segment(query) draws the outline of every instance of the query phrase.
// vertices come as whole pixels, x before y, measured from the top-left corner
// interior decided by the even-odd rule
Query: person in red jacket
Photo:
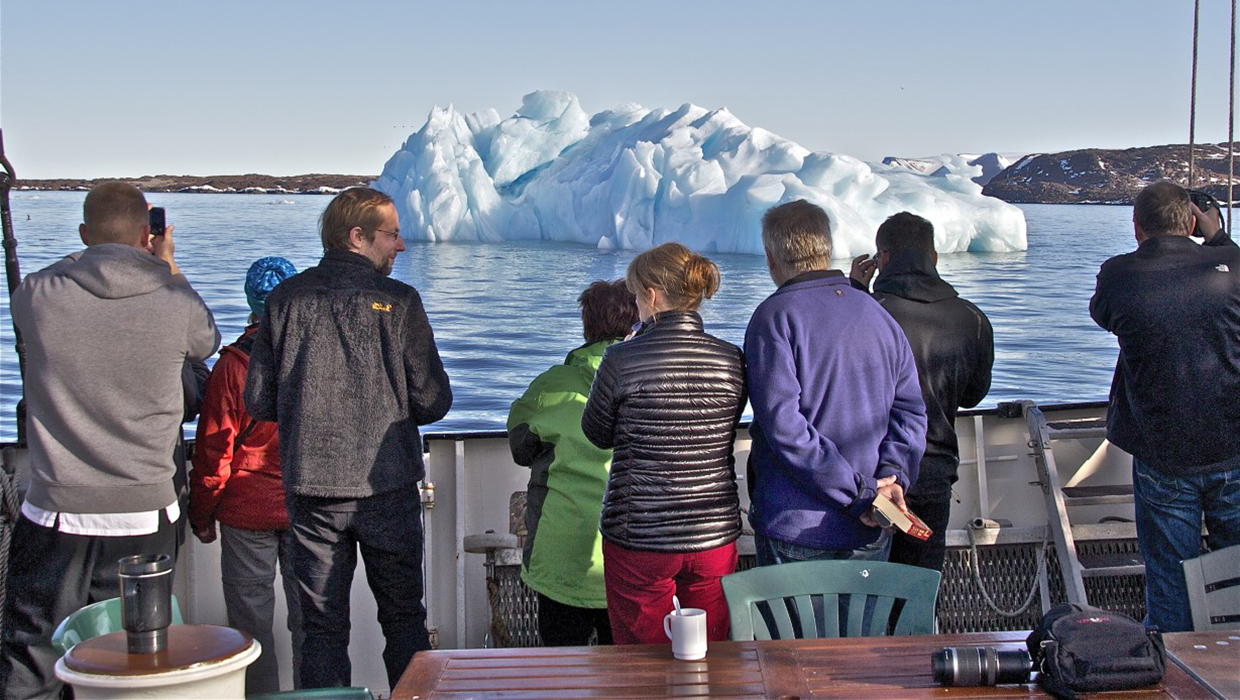
[[[302,634],[299,596],[292,570],[292,545],[280,465],[277,423],[253,419],[246,410],[243,399],[251,345],[268,294],[279,282],[297,273],[291,262],[279,257],[264,257],[249,267],[244,290],[252,312],[248,325],[236,342],[223,348],[207,383],[197,430],[190,484],[190,522],[194,535],[205,544],[217,539],[216,522],[220,524],[222,582],[229,625],[252,635],[262,646],[261,658],[246,669],[246,689],[250,694],[279,691],[279,671],[272,632],[275,598],[273,584],[278,561],[288,606],[288,626],[293,638],[294,686],[301,687],[297,677]]]

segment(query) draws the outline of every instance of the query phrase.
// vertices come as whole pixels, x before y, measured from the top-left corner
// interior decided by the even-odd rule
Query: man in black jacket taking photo
[[[1215,207],[1204,213],[1193,204],[1187,191],[1168,181],[1145,186],[1134,201],[1133,220],[1137,250],[1108,259],[1101,267],[1090,307],[1092,319],[1117,337],[1120,351],[1111,388],[1107,430],[1109,442],[1133,455],[1133,480],[1138,543],[1146,568],[1146,624],[1170,633],[1193,629],[1181,560],[1200,556],[1202,521],[1206,524],[1211,551],[1240,543],[1240,402],[1235,401],[1240,392],[1240,250],[1222,229]],[[1199,232],[1206,240],[1202,246],[1189,238]]]
[[[906,496],[906,505],[934,531],[927,542],[900,533],[893,539],[890,561],[942,571],[945,553],[945,536],[949,519],[952,484],[957,480],[959,453],[954,425],[957,409],[976,406],[989,392],[994,354],[993,329],[985,314],[972,303],[960,297],[954,288],[938,276],[933,226],[928,220],[906,211],[890,216],[878,229],[876,256],[861,255],[853,261],[850,277],[855,287],[866,290],[876,270],[881,270],[874,284],[873,297],[887,310],[904,331],[912,349],[928,417],[926,451],[921,461],[919,477]]]

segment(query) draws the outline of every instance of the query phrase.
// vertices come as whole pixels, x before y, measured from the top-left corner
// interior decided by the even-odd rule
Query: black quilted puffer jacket
[[[740,348],[703,332],[702,320],[696,312],[670,311],[654,315],[633,339],[608,347],[595,378],[582,422],[584,433],[598,447],[615,449],[601,516],[601,535],[615,544],[633,550],[676,553],[704,551],[725,545],[739,538],[741,526],[733,456],[734,433],[746,403],[744,364]]]

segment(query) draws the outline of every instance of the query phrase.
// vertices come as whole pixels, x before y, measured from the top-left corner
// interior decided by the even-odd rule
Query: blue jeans
[[[878,540],[871,544],[857,549],[831,550],[821,550],[772,539],[755,533],[756,562],[759,567],[814,560],[846,560],[887,561],[890,553],[892,536],[884,530]],[[844,636],[842,631],[828,632],[825,628],[825,618],[822,598],[815,596],[812,601],[818,638]],[[794,634],[797,638],[808,636],[802,632],[799,617],[796,613],[796,600],[785,599],[793,626]],[[840,596],[838,604],[838,619],[841,625],[845,625],[848,618],[850,602],[847,596]],[[765,607],[769,603],[759,603],[758,608],[773,636],[775,628],[774,619]],[[869,629],[873,612],[874,601],[866,603],[863,618],[863,627]]]
[[[304,631],[300,678],[303,688],[351,686],[351,665],[348,653],[350,633],[350,591],[359,547],[370,588],[377,603],[379,623],[386,643],[382,654],[390,685],[393,689],[415,653],[430,648],[423,597],[423,538],[422,507],[416,487],[359,499],[336,499],[289,495],[287,501],[294,543],[293,554],[295,576],[299,587]]]
[[[892,539],[890,533],[883,531],[878,540],[871,544],[856,549],[824,550],[807,547],[769,538],[755,533],[756,562],[758,566],[763,566],[811,560],[847,560],[888,561]]]
[[[1201,555],[1201,533],[1203,518],[1208,529],[1208,543],[1211,551],[1240,543],[1240,468],[1214,473],[1183,476],[1172,476],[1154,469],[1134,457],[1133,474],[1136,520],[1139,548],[1146,565],[1146,625],[1168,632],[1192,631],[1192,621],[1181,561]]]

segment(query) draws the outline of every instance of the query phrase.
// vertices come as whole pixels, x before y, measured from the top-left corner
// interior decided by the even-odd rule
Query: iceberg
[[[406,239],[436,242],[495,242],[505,240],[545,240],[583,243],[606,249],[642,249],[676,240],[700,252],[762,254],[760,216],[771,206],[801,198],[821,206],[831,218],[836,258],[874,252],[874,231],[887,216],[906,209],[934,222],[939,252],[1026,250],[1026,225],[1021,209],[985,195],[973,178],[982,174],[982,165],[960,159],[931,175],[894,164],[867,163],[846,155],[812,151],[761,128],[746,125],[724,108],[711,110],[687,103],[675,109],[649,109],[629,103],[589,116],[572,93],[540,90],[525,96],[515,115],[503,119],[495,109],[466,115],[451,107],[433,109],[425,125],[390,158],[373,186],[394,198]]]

